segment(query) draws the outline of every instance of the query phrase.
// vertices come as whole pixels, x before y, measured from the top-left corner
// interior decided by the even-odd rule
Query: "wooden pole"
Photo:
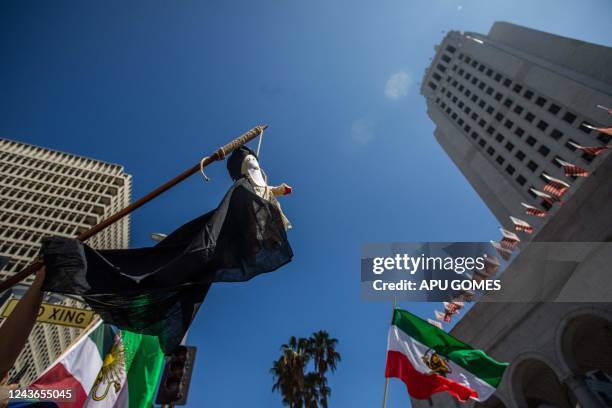
[[[261,134],[269,125],[260,125],[243,134],[229,143],[223,146],[206,158],[201,162],[186,170],[121,210],[79,235],[76,239],[80,241],[84,241],[121,219],[146,203],[150,201],[215,161],[222,160],[230,153]],[[10,288],[30,275],[34,273],[44,265],[42,259],[38,258],[31,264],[23,270],[0,283],[0,293]]]
[[[385,375],[384,394],[383,399],[382,408],[386,408],[387,404],[388,386],[389,379]],[[397,302],[396,296],[393,297],[392,317],[393,319],[394,312],[396,308]]]

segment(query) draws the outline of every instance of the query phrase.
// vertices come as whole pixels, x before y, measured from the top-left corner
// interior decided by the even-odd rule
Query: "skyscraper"
[[[435,137],[502,225],[509,226],[509,215],[524,218],[537,228],[532,235],[520,234],[532,240],[516,256],[500,277],[505,290],[524,295],[521,302],[496,301],[496,293],[487,294],[487,302],[477,302],[451,330],[451,334],[497,359],[511,363],[494,396],[485,402],[465,406],[497,408],[534,406],[583,407],[612,407],[612,309],[608,294],[612,291],[608,265],[612,262],[612,252],[609,245],[612,235],[612,155],[605,153],[599,156],[585,154],[575,146],[602,146],[610,142],[610,136],[586,128],[583,124],[611,126],[612,115],[596,106],[612,107],[612,49],[506,23],[495,23],[488,34],[450,32],[436,48],[436,54],[423,80],[421,90],[426,99],[429,115],[436,125]],[[588,257],[578,260],[559,250],[559,262],[544,270],[528,257],[530,249],[556,242],[588,243]],[[520,203],[524,202],[547,211],[552,205],[533,193],[533,189],[543,190],[547,175],[571,184],[563,205],[553,204],[546,218],[529,217]],[[413,400],[413,407],[456,407],[460,405],[448,394],[440,393],[427,400]],[[589,171],[589,178],[566,177],[557,159],[575,164]],[[539,289],[555,294],[556,302],[541,301]]]
[[[612,49],[522,27],[500,21],[494,24],[488,35],[450,31],[436,49],[436,54],[422,81],[421,93],[425,96],[429,115],[436,125],[435,137],[500,222],[507,225],[509,215],[524,214],[521,201],[547,210],[551,205],[535,195],[532,189],[541,190],[546,181],[545,175],[565,180],[558,158],[593,172],[601,159],[577,151],[576,146],[599,146],[608,142],[609,138],[582,125],[603,125],[610,115],[596,105],[610,106],[612,102]],[[569,179],[574,185],[582,181]]]
[[[9,263],[0,273],[0,279],[4,279],[26,267],[38,254],[42,237],[51,235],[73,237],[129,204],[131,197],[131,176],[125,172],[122,166],[6,139],[0,139],[0,256],[9,257]],[[26,370],[21,385],[27,384],[45,369],[78,336],[80,329],[58,326],[45,323],[37,323],[30,336],[27,345],[17,361],[12,373]],[[95,248],[127,248],[129,244],[130,222],[127,216],[87,241]],[[74,298],[52,295],[43,301],[86,309],[85,304]],[[12,289],[13,294],[18,296],[25,288]],[[29,278],[22,283],[28,284],[33,278]]]

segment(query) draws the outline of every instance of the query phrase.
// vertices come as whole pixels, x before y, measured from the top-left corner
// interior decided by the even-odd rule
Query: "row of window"
[[[14,225],[18,225],[27,228],[31,228],[40,231],[46,231],[56,233],[65,234],[68,236],[76,236],[75,231],[81,229],[82,225],[65,223],[55,220],[47,220],[25,214],[16,213],[12,214],[10,213],[6,214],[2,214],[3,220],[2,226],[3,230],[0,236],[4,238],[11,238],[11,232],[14,232],[9,228]],[[17,239],[17,236],[12,238]]]
[[[15,257],[24,259],[28,261],[32,260],[39,253],[40,245],[34,245],[36,246],[20,243],[14,242],[0,241],[0,253],[10,254],[9,256],[11,259]]]
[[[449,107],[444,110],[450,118],[454,120],[459,126],[463,126],[463,130],[475,141],[480,148],[493,158],[495,163],[502,167],[520,186],[524,186],[528,180],[522,174],[518,173],[516,168],[510,163],[506,164],[506,158],[500,152],[499,154],[492,145],[487,143],[486,139],[482,136],[468,124],[461,118]],[[514,156],[519,162],[523,162],[526,168],[535,173],[540,166],[534,160],[530,160],[522,150],[517,149]],[[515,145],[510,141],[504,142],[505,138],[502,133],[498,132],[494,139],[500,147],[511,153],[515,150]],[[564,158],[556,156],[551,159],[551,163],[555,166],[559,168],[561,167],[557,160],[565,160]],[[540,146],[540,153],[544,156],[551,152],[546,146]],[[486,122],[482,120],[477,124],[482,128],[486,127]],[[490,138],[493,132],[490,126],[486,129]],[[534,186],[530,186],[529,194],[536,198],[538,197],[530,190]],[[550,204],[542,203],[547,209]],[[546,181],[541,173],[539,177]]]
[[[513,91],[515,94],[520,95],[527,101],[533,101],[534,104],[551,115],[556,116],[561,112],[561,106],[553,102],[548,105],[547,109],[544,109],[548,102],[545,96],[541,95],[536,95],[534,91],[527,88],[520,84],[513,84],[512,80],[506,77],[472,57],[463,53],[459,53],[458,60],[463,62],[464,66],[469,69],[469,67],[491,78],[496,82]],[[472,84],[478,82],[478,79],[473,78],[471,73],[455,64],[452,67],[453,72],[459,70],[459,74],[468,79],[472,78]],[[562,116],[561,119],[570,125],[574,124],[578,116],[570,111],[565,111]],[[607,135],[600,133],[597,137],[602,143],[607,144],[612,140],[612,136]],[[441,60],[450,65],[451,59],[448,54],[443,54]],[[448,45],[445,51],[451,54],[455,54],[456,50],[454,46]],[[580,124],[579,129],[587,134],[592,132],[590,129],[586,128]],[[481,80],[478,85],[481,90],[487,85]],[[448,67],[442,66],[444,73]],[[491,92],[489,86],[487,93]],[[499,98],[498,93],[495,98]],[[524,110],[521,106],[520,110]],[[440,78],[438,74],[437,78]]]
[[[41,206],[36,204],[14,200],[8,200],[0,197],[0,207],[3,211],[0,215],[0,222],[8,222],[9,216],[12,214],[28,214],[35,217],[59,220],[75,223],[93,225],[97,222],[97,217],[84,213],[80,213],[72,211],[67,211],[63,209],[50,207]]]
[[[490,77],[495,81],[510,89],[518,96],[520,96],[527,101],[532,101],[533,104],[548,115],[558,117],[562,110],[561,106],[553,102],[549,102],[544,95],[538,95],[533,91],[519,84],[514,84],[510,78],[505,78],[499,73],[481,63],[467,55],[460,54],[459,59],[462,60],[465,58],[464,62],[473,68],[477,67],[478,71],[484,72],[486,76]],[[560,118],[569,125],[573,125],[588,135],[592,131],[583,126],[583,123],[576,124],[577,115],[569,111],[565,111]],[[468,79],[472,78],[472,84],[479,81],[473,78],[471,73],[459,67],[458,73]],[[599,134],[597,139],[606,144],[612,139],[608,135]],[[526,109],[517,102],[513,112],[519,115]],[[535,119],[535,115],[530,112],[526,112],[525,119],[531,123]],[[543,132],[549,125],[544,121],[539,121],[538,126]],[[554,138],[559,138],[563,135],[558,130],[551,132],[550,136]],[[513,102],[507,98],[504,103],[507,107],[511,106]],[[481,79],[478,88],[483,89],[486,85]],[[499,101],[503,96],[498,92],[494,97]],[[493,89],[489,86],[487,89],[487,94],[491,95]],[[455,64],[452,71],[457,71],[458,66]],[[587,161],[593,158],[585,157]]]
[[[121,166],[92,159],[52,150],[42,147],[24,144],[19,142],[13,141],[6,139],[0,139],[0,148],[4,151],[11,151],[17,153],[26,153],[30,156],[45,158],[51,157],[56,161],[68,164],[73,164],[93,170],[102,168],[106,171],[111,171],[117,173],[124,171]]]
[[[556,117],[561,111],[561,107],[552,101],[549,105],[547,100],[543,95],[536,95],[534,91],[526,88],[519,84],[513,84],[512,80],[507,78],[469,56],[461,53],[458,59],[468,65],[466,69],[455,64],[453,66],[453,71],[456,71],[467,80],[471,79],[471,83],[483,91],[486,86],[486,93],[491,96],[494,92],[493,87],[487,85],[484,81],[480,80],[470,72],[469,66],[476,69],[517,94],[521,96],[528,101],[533,101],[534,104],[543,110],[548,103],[546,112],[551,115]],[[562,115],[561,119],[570,125],[574,124],[577,118],[576,114],[567,111]],[[549,124],[542,120],[537,123],[538,128],[545,131]],[[517,102],[514,111],[518,115],[526,109]],[[550,136],[554,138],[559,138],[563,135],[558,129],[552,131]],[[525,118],[528,122],[533,122],[535,116],[532,112],[527,112]],[[439,63],[436,67],[440,72],[446,72],[447,67]],[[504,95],[499,92],[495,92],[495,99],[500,102]],[[608,143],[610,137],[599,135],[599,139],[604,143]],[[510,107],[514,101],[508,97],[504,102],[505,106]],[[590,133],[589,129],[579,125],[580,130],[586,133]],[[442,77],[435,72],[433,78],[440,81]],[[443,61],[450,62],[450,58],[442,58]],[[455,80],[451,83],[456,87],[457,81]],[[449,74],[447,81],[452,80]],[[463,85],[460,85],[460,90],[463,91]]]
[[[114,184],[120,186],[124,184],[123,178],[92,170],[66,165],[60,163],[48,161],[28,156],[25,156],[9,152],[0,152],[0,163],[7,163],[45,171],[47,172],[60,174],[66,176],[73,176],[92,181],[101,182],[107,184]]]
[[[454,80],[450,84],[466,96],[471,97],[471,101],[478,104],[478,106],[492,116],[495,110],[492,104],[485,108],[486,104],[485,100],[479,98],[475,92],[473,95],[471,90]],[[446,91],[445,95],[460,108],[464,108],[464,112],[468,114],[472,111],[468,106],[464,107],[464,102],[459,100],[457,96],[453,96],[452,92],[444,87],[441,88],[442,93]],[[514,122],[510,119],[506,119],[504,114],[499,111],[494,115],[495,120],[503,124],[504,127],[510,129],[514,126]],[[555,128],[548,135],[553,139],[558,141],[565,135],[561,131]],[[536,127],[544,132],[550,125],[543,120],[539,120]],[[515,104],[513,111],[518,116],[525,110],[521,105]],[[525,120],[532,123],[536,117],[530,112],[526,112],[525,116]],[[520,139],[525,133],[523,129],[517,126],[514,132]],[[566,112],[565,117],[567,120],[572,122],[577,118],[572,113]],[[511,98],[506,98],[503,104],[509,108],[515,103]],[[570,139],[564,145],[571,151],[577,150],[569,142],[577,143]],[[530,146],[534,146],[536,139],[529,135],[527,142]],[[595,157],[590,155],[582,154],[585,161],[590,162]],[[539,154],[551,150],[545,146],[541,146],[538,150]],[[499,101],[504,97],[499,91],[494,98]],[[557,112],[560,108],[552,103],[551,108]],[[476,121],[479,115],[476,113],[472,113],[472,119]],[[494,130],[493,126],[489,126],[488,133],[492,134]],[[493,88],[488,88],[486,93],[493,94]],[[450,76],[446,78],[450,83]],[[481,118],[480,125],[484,122]]]
[[[76,178],[70,178],[60,174],[56,174],[30,168],[2,163],[0,166],[0,171],[2,178],[10,176],[22,178],[21,185],[32,188],[37,187],[45,191],[55,187],[68,187],[100,194],[116,195],[118,191],[117,187],[111,186],[106,184],[96,183],[87,180]]]
[[[470,118],[482,128],[487,130],[485,130],[488,135],[492,136],[495,132],[496,127],[492,125],[490,121],[487,127],[487,121],[479,116],[477,112],[473,112],[469,107],[464,105],[461,101],[457,102],[457,97],[450,98],[459,108],[463,108],[464,113],[471,114]],[[449,107],[447,107],[446,103],[437,97],[436,101],[442,109],[446,108],[445,112],[454,120],[456,120],[459,126],[462,126],[467,135],[472,130],[469,124],[464,124],[464,119],[460,117]],[[537,148],[537,152],[543,157],[547,157],[551,149],[543,144]],[[525,144],[535,149],[535,145],[537,141],[533,136],[529,135],[524,140]],[[517,126],[514,130],[514,134],[520,139],[525,133],[523,129]],[[503,122],[503,126],[510,131],[514,125],[513,121],[508,119]],[[496,140],[501,143],[505,138],[502,133],[497,132]],[[509,141],[506,144],[506,149],[510,151],[514,150],[514,144]],[[575,141],[569,139],[565,146],[572,151],[576,149],[569,143]],[[495,120],[502,122],[503,118],[496,116]],[[492,106],[488,106],[487,111],[492,113]],[[524,157],[524,153],[519,151],[520,155]],[[453,93],[447,92],[447,97]]]
[[[71,202],[69,205],[49,207],[45,206],[41,206],[33,202],[15,200],[0,196],[0,209],[7,211],[22,212],[39,215],[45,214],[47,209],[66,211],[66,216],[61,216],[60,218],[64,217],[68,218],[68,213],[72,213],[84,216],[89,216],[93,214],[103,214],[104,210],[102,206],[95,207],[91,205],[77,202]]]
[[[3,185],[0,186],[0,196],[17,198],[49,205],[55,205],[69,209],[77,208],[82,211],[81,205],[86,205],[86,203],[107,205],[111,203],[109,197],[82,191],[70,189],[61,189],[54,195],[50,195],[40,192],[40,189],[27,189],[24,185],[24,179],[19,179],[0,175],[0,181]]]

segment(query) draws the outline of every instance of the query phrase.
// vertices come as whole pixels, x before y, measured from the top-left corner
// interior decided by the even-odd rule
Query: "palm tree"
[[[282,356],[274,362],[272,369],[270,370],[273,375],[275,382],[273,386],[273,391],[280,391],[283,398],[283,404],[292,408],[302,408],[304,399],[303,394],[305,386],[305,380],[304,371],[310,359],[310,355],[307,352],[308,341],[303,338],[298,339],[293,335],[287,344],[281,346]]]
[[[315,369],[319,374],[324,375],[329,368],[334,373],[337,367],[337,363],[341,361],[341,356],[335,349],[338,343],[338,340],[330,337],[328,332],[322,330],[312,334],[309,340],[308,346],[313,357],[314,361]]]
[[[328,399],[331,394],[331,388],[327,386],[327,371],[335,372],[337,365],[341,358],[340,354],[335,350],[339,340],[330,337],[328,333],[324,330],[313,333],[309,339],[292,336],[287,343],[281,346],[281,355],[278,360],[274,361],[271,371],[274,379],[273,391],[280,391],[283,398],[282,404],[291,408],[309,408],[328,407]],[[315,370],[305,373],[309,365]]]
[[[320,377],[315,373],[308,373],[305,377],[305,383],[303,395],[304,399],[304,404],[305,408],[318,408],[318,404],[320,396],[319,393],[319,385]]]
[[[319,388],[319,392],[321,407],[324,408],[328,408],[328,398],[330,397],[331,393],[331,388],[327,386],[326,378],[321,378],[320,381],[318,388]]]
[[[328,404],[328,398],[331,394],[331,390],[327,385],[327,381],[326,374],[329,369],[332,373],[337,369],[337,365],[341,360],[341,355],[335,350],[339,340],[330,337],[327,331],[321,330],[311,335],[308,346],[310,354],[313,356],[315,370],[319,377],[319,390],[321,406],[327,408]]]

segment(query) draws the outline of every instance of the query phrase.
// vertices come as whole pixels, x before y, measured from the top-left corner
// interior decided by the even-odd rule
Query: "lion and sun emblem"
[[[424,362],[431,371],[430,375],[434,373],[445,377],[452,372],[447,360],[443,357],[438,354],[435,350],[428,349],[425,354],[421,358],[423,362]]]
[[[105,356],[102,367],[96,378],[95,382],[92,388],[92,399],[96,401],[101,401],[105,399],[112,385],[116,394],[121,389],[122,379],[124,377],[125,365],[125,352],[123,344],[120,337],[115,342],[109,353]],[[98,393],[100,388],[104,391],[99,395]]]

